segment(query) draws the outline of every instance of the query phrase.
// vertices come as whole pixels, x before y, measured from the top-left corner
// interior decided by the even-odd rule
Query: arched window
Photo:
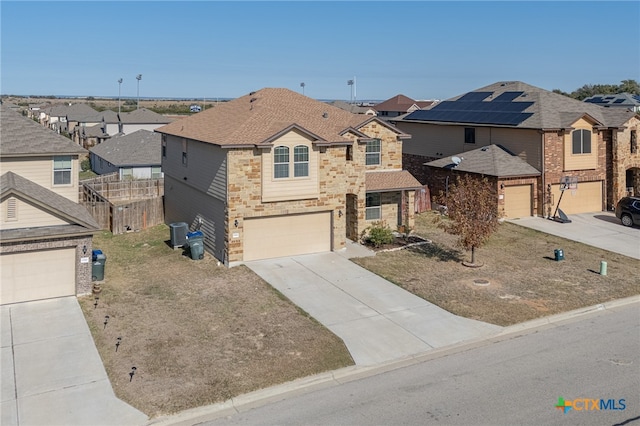
[[[572,154],[591,154],[591,131],[584,129],[579,129],[572,132]]]
[[[279,146],[274,148],[274,178],[289,178],[289,148],[285,146]]]
[[[294,177],[304,177],[309,176],[309,149],[307,146],[299,145],[294,147]]]

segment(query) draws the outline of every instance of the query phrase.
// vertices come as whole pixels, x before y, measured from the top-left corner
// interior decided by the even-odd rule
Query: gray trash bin
[[[100,250],[92,250],[92,281],[103,281],[104,279],[105,271],[106,255]]]
[[[191,258],[191,259],[196,260],[200,260],[204,258],[204,235],[202,231],[195,231],[187,233],[187,240],[186,245],[188,246]]]

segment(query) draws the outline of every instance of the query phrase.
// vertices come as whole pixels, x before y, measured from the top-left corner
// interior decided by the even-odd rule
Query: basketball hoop
[[[561,178],[560,186],[559,187],[560,191],[564,191],[568,189],[572,191],[572,195],[575,195],[575,191],[577,190],[578,182],[578,178],[575,176],[565,176]]]

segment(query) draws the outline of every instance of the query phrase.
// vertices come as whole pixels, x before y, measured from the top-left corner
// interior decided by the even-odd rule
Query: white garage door
[[[331,251],[331,217],[330,212],[315,213],[281,216],[248,219],[244,220],[244,249],[243,260],[245,261]]]
[[[517,218],[528,217],[532,215],[532,185],[517,185],[513,186],[506,186],[504,190],[504,199],[505,217],[510,219]]]
[[[566,190],[560,202],[561,191],[559,189],[559,185],[552,185],[552,190],[554,201],[553,212],[556,208],[559,201],[560,203],[560,209],[566,214],[573,214],[595,212],[602,211],[603,200],[602,197],[602,181],[594,182],[579,182],[575,191],[571,190]]]
[[[75,248],[39,251],[25,253],[5,254],[0,256],[0,272],[1,276],[0,289],[0,304],[6,304],[57,297],[75,295]]]

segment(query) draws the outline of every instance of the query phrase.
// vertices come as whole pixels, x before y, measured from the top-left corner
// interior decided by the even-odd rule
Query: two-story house
[[[414,225],[414,191],[421,185],[410,173],[402,169],[402,144],[408,135],[376,117],[353,114],[286,89],[265,88],[157,129],[162,135],[162,167],[165,177],[165,217],[167,222],[186,222],[194,226],[199,223],[205,235],[205,248],[229,267],[244,261],[343,249],[347,239],[356,240],[366,228],[376,221],[383,221],[394,230],[400,224]]]
[[[13,111],[0,106],[0,132],[2,136],[2,148],[0,152],[0,275],[0,303],[4,304],[56,297],[84,294],[91,291],[91,272],[92,235],[100,228],[84,206],[78,205],[79,193],[78,188],[79,156],[85,154],[85,150],[66,138]]]
[[[629,110],[603,107],[580,101],[517,81],[507,81],[496,83],[441,102],[427,110],[418,110],[392,121],[397,127],[412,135],[412,139],[404,144],[404,166],[422,182],[430,185],[432,194],[444,189],[442,184],[433,181],[433,167],[447,167],[454,173],[451,158],[456,157],[464,163],[465,153],[495,144],[503,151],[527,163],[540,173],[537,178],[525,167],[509,167],[509,172],[495,180],[500,204],[509,204],[509,211],[526,212],[530,215],[549,216],[557,209],[563,182],[574,182],[563,195],[560,208],[567,214],[608,210],[631,188],[638,194],[640,189],[640,155],[638,151],[637,133],[640,126],[640,115]],[[509,158],[498,151],[491,149],[502,158]],[[474,171],[482,176],[482,168]],[[466,172],[474,172],[463,166]]]

